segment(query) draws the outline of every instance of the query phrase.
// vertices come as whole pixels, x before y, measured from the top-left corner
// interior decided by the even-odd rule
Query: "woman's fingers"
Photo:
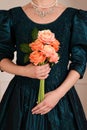
[[[35,74],[38,79],[44,79],[48,77],[50,75],[48,75],[51,69],[47,63],[46,65],[38,66],[36,66],[35,70]]]
[[[47,113],[51,111],[51,108],[50,108],[46,110],[42,112],[41,111],[41,115],[47,114]]]
[[[46,79],[49,75],[49,73],[51,69],[49,65],[49,64],[42,65],[40,66],[36,66],[32,64],[27,65],[25,67],[24,76],[30,77],[33,78],[42,79]]]
[[[48,69],[40,70],[36,70],[35,74],[36,72],[36,75],[42,75],[40,76],[47,75],[49,73],[51,69],[50,68]]]
[[[42,102],[37,105],[37,106],[32,109],[32,114],[41,114],[41,115],[50,111],[52,108],[43,100]]]
[[[47,75],[43,75],[36,77],[39,79],[46,79],[49,75],[48,73]]]
[[[47,108],[47,106],[44,106],[32,112],[32,114],[40,114],[46,110]]]
[[[36,72],[41,73],[45,73],[50,71],[51,69],[48,64],[47,65],[37,66],[36,67]]]
[[[42,102],[35,106],[32,110],[32,112],[33,112],[39,109],[44,106],[43,100]]]
[[[33,111],[32,109],[32,114],[41,114],[42,115],[47,113],[53,108],[51,108],[48,106],[41,106],[43,107],[39,106],[41,107],[36,107]]]

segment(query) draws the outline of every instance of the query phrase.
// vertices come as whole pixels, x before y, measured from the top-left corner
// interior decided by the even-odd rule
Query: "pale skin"
[[[53,109],[57,104],[62,97],[67,93],[78,80],[80,78],[80,74],[76,71],[75,70],[71,70],[68,74],[68,75],[64,81],[59,87],[58,85],[58,88],[45,94],[45,97],[43,101],[35,106],[32,110],[31,109],[32,114],[39,114],[43,115],[47,113]],[[1,70],[5,71],[12,74],[28,77],[38,79],[46,79],[49,75],[49,71],[50,73],[51,69],[49,65],[49,64],[44,65],[40,66],[35,66],[32,64],[31,64],[24,66],[20,66],[16,64],[15,64],[10,60],[6,58],[5,57],[2,61],[1,59],[0,66]],[[49,15],[42,19],[43,18],[41,18],[37,15],[35,15],[33,10],[30,4],[28,4],[24,6],[23,9],[28,17],[30,17],[34,22],[39,23],[49,23],[53,21],[60,16],[65,9],[67,8],[62,5],[60,3],[55,10],[53,14],[51,14],[51,18]],[[56,2],[55,1],[55,0],[34,0],[32,1],[41,6],[47,7],[50,3]]]

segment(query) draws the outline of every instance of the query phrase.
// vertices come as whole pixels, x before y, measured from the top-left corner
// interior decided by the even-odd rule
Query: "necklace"
[[[57,5],[57,0],[55,2],[51,4],[47,7],[42,7],[38,5],[32,1],[31,4],[35,12],[38,16],[42,18],[49,14],[52,14],[53,13],[55,8]]]
[[[52,7],[57,4],[57,0],[54,0],[56,1],[46,6],[43,6],[39,5],[32,1],[31,2],[34,6],[38,8],[43,8],[41,9],[45,8],[49,8]]]

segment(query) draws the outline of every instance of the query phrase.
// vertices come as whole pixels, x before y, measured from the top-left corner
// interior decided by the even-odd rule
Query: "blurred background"
[[[86,71],[83,79],[79,80],[77,84],[75,85],[76,87],[76,89],[81,100],[86,116],[87,118],[87,69]],[[0,10],[3,9],[7,9],[17,6],[22,6],[28,3],[30,0],[13,0],[15,1],[11,0],[0,0]],[[15,75],[8,74],[4,72],[0,72],[0,101],[6,89],[8,84],[9,84],[9,82],[13,77]],[[66,5],[67,6],[69,6],[80,9],[87,10],[87,0],[82,1],[84,0],[60,0],[58,1]],[[14,58],[14,63],[16,60],[16,58]]]

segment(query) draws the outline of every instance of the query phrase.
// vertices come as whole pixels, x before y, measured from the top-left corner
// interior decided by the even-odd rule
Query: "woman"
[[[79,78],[82,78],[85,71],[86,65],[86,52],[85,48],[87,48],[87,12],[82,10],[75,9],[70,7],[65,7],[57,2],[56,0],[32,0],[30,3],[23,7],[19,7],[13,8],[7,11],[1,11],[0,14],[0,66],[1,70],[15,75],[15,76],[10,83],[2,99],[0,106],[0,129],[3,130],[49,130],[87,130],[87,125],[85,116],[80,101],[73,85],[76,83]],[[32,43],[32,32],[36,27],[38,30],[49,29],[55,33],[56,38],[60,41],[60,47],[59,52],[60,58],[59,62],[50,68],[49,63],[41,66],[36,66],[28,62],[24,65],[24,58],[25,54],[21,51],[20,46],[23,43]],[[37,99],[39,84],[39,79],[45,79],[45,98],[41,103],[37,104]],[[12,61],[15,49],[17,52],[17,61],[15,65]],[[68,66],[69,60],[71,60],[69,67]]]

